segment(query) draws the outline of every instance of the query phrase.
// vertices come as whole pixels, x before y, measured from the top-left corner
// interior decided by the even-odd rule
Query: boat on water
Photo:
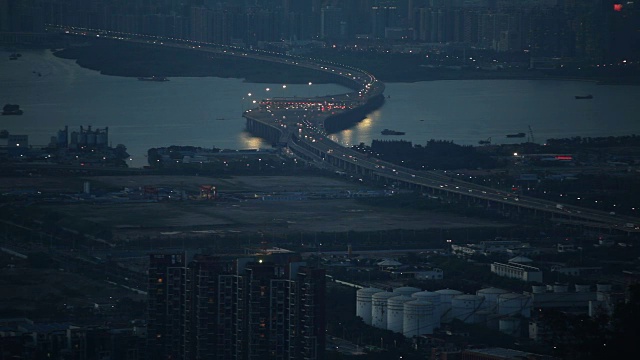
[[[5,104],[3,108],[2,115],[22,115],[24,111],[20,109],[19,105],[15,104]]]
[[[383,135],[405,135],[405,132],[398,131],[387,129],[385,129],[381,131],[382,136]]]
[[[577,95],[576,94],[575,99],[593,99],[593,95],[589,94],[587,95]]]
[[[169,81],[169,79],[165,77],[159,76],[153,76],[149,77],[138,77],[138,80],[143,81],[156,81],[160,82]]]
[[[478,144],[483,145],[490,145],[491,143],[491,137],[490,137],[485,140],[480,140],[478,143]]]
[[[526,134],[524,133],[518,133],[514,134],[507,134],[506,137],[509,138],[522,138],[526,136]]]

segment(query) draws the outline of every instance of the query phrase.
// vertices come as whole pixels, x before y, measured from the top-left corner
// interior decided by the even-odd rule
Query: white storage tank
[[[421,289],[413,287],[400,287],[393,289],[394,290],[392,291],[398,295],[403,295],[410,296],[414,293],[422,291],[421,290]]]
[[[411,337],[426,334],[433,334],[434,324],[434,304],[424,299],[416,299],[404,303],[403,310],[403,335],[406,337]]]
[[[409,296],[405,295],[400,295],[388,299],[387,304],[387,330],[399,333],[403,332],[404,307],[404,303],[415,300]]]
[[[384,291],[373,294],[372,299],[372,326],[382,329],[387,329],[387,300],[398,295],[391,292]]]
[[[368,287],[370,288],[363,288],[358,290],[356,296],[357,300],[356,309],[356,315],[361,318],[365,324],[370,325],[372,324],[372,296],[376,293],[384,291],[377,288]]]
[[[591,287],[589,286],[591,285],[579,284],[575,284],[575,291],[578,292],[590,292]]]
[[[543,285],[533,285],[532,288],[532,292],[537,294],[538,293],[545,293],[547,290],[547,286]]]
[[[476,323],[476,317],[475,315],[477,311],[481,310],[484,299],[482,296],[474,295],[458,295],[453,297],[451,301],[452,313],[453,318],[458,319],[466,323]]]
[[[488,288],[481,289],[476,292],[476,295],[483,296],[485,300],[481,306],[485,309],[493,309],[497,306],[497,302],[499,295],[504,294],[510,292],[508,290],[497,288],[492,287]]]
[[[436,292],[425,291],[421,291],[411,295],[412,298],[417,299],[428,301],[432,303],[434,308],[433,311],[433,316],[434,328],[439,328],[441,324],[441,307],[440,294]]]
[[[442,289],[440,290],[436,290],[435,292],[440,294],[440,298],[441,306],[440,308],[441,320],[442,323],[448,323],[453,319],[452,314],[451,302],[453,297],[458,295],[462,295],[463,293],[459,291],[451,289]]]
[[[515,316],[522,316],[528,318],[531,316],[531,299],[528,295],[513,293],[507,293],[499,296],[498,301],[498,312],[500,315]]]
[[[556,293],[564,293],[568,292],[568,285],[562,284],[555,284],[553,287],[553,292]]]
[[[104,146],[107,145],[108,140],[108,136],[106,132],[100,132],[102,133],[98,133],[96,137],[96,144],[100,146]]]
[[[506,317],[508,318],[503,318],[499,320],[499,331],[508,335],[515,336],[520,336],[520,326],[521,320],[518,318]]]
[[[87,134],[87,145],[92,146],[96,145],[96,134],[93,132],[91,132]]]

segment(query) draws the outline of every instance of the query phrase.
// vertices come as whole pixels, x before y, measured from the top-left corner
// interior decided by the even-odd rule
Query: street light
[[[313,82],[308,82],[309,87],[308,88],[308,96],[310,99],[310,91],[312,83]]]

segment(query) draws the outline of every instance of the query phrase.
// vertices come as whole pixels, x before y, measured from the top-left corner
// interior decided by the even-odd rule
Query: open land
[[[264,231],[280,233],[370,231],[379,231],[400,229],[415,230],[439,228],[444,229],[480,227],[500,227],[508,224],[488,220],[471,218],[443,212],[371,206],[352,198],[317,199],[302,194],[351,192],[371,190],[357,184],[336,178],[313,176],[242,176],[220,179],[198,176],[105,176],[101,177],[84,177],[68,183],[66,178],[19,179],[15,178],[0,178],[0,191],[16,188],[16,184],[22,184],[32,189],[54,189],[62,193],[66,184],[68,192],[79,192],[78,180],[89,182],[97,194],[100,188],[113,190],[126,188],[135,189],[146,186],[180,189],[190,194],[197,193],[201,184],[216,185],[222,200],[197,200],[193,197],[174,201],[128,202],[98,202],[90,200],[38,205],[40,209],[60,215],[59,224],[67,228],[83,231],[89,228],[111,229],[112,241],[131,241],[145,237],[184,236],[195,237],[212,233],[247,232],[259,232]],[[287,195],[276,200],[261,200],[273,194]],[[224,199],[224,195],[230,195],[233,200]]]

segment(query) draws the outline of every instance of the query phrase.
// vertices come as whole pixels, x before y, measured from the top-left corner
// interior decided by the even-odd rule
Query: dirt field
[[[371,231],[400,229],[417,230],[430,228],[491,227],[506,225],[489,221],[436,212],[415,211],[367,206],[353,199],[260,200],[243,198],[235,201],[204,201],[192,200],[139,203],[125,202],[102,203],[78,202],[60,205],[42,205],[42,207],[64,214],[69,227],[79,224],[86,226],[96,225],[113,230],[116,240],[132,240],[144,236],[153,237],[167,235],[174,236],[241,231],[314,232]],[[215,185],[221,194],[237,193],[250,194],[259,194],[291,192],[331,192],[368,190],[357,184],[336,178],[312,177],[267,177],[259,176],[222,179],[190,176],[115,176],[83,178],[70,181],[62,178],[42,179],[41,183],[33,179],[17,183],[26,184],[33,189],[40,189],[41,185],[61,192],[66,183],[73,193],[83,181],[90,181],[92,189],[109,189],[138,188],[143,186],[166,187],[192,192],[197,192],[202,184]],[[4,191],[13,188],[5,179],[0,179],[0,188]]]

